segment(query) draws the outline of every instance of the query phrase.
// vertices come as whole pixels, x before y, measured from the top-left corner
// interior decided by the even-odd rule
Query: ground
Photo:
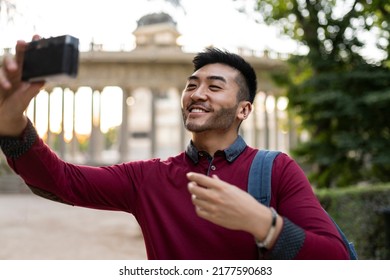
[[[46,200],[31,194],[0,194],[0,259],[7,260],[37,259],[42,260],[85,260],[89,259],[94,260],[100,259],[105,260],[123,260],[132,259],[145,260],[146,256],[142,234],[133,216],[128,213],[96,210],[74,207]]]

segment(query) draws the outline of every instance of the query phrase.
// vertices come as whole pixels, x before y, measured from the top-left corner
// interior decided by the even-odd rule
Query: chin
[[[189,123],[188,122],[185,126],[188,131],[193,132],[197,132],[197,133],[206,131],[207,129],[208,131],[208,128],[202,125],[195,124]]]

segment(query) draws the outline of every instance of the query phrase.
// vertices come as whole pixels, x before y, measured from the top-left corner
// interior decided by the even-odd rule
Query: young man
[[[35,193],[47,198],[76,206],[123,211],[133,214],[141,227],[149,259],[255,259],[259,258],[280,259],[348,259],[348,253],[336,228],[318,202],[304,173],[290,157],[282,153],[276,157],[272,172],[272,197],[269,208],[257,202],[247,191],[249,169],[257,149],[248,146],[238,134],[239,125],[251,112],[256,90],[256,76],[251,66],[237,55],[212,48],[198,54],[193,60],[195,71],[188,79],[182,94],[181,106],[185,127],[192,132],[192,139],[185,152],[165,160],[156,159],[123,163],[119,165],[104,167],[77,166],[63,161],[52,152],[37,135],[33,126],[23,113],[31,100],[40,90],[42,83],[33,84],[21,82],[21,69],[26,43],[21,41],[17,43],[15,57],[5,57],[0,73],[0,145],[10,165]]]

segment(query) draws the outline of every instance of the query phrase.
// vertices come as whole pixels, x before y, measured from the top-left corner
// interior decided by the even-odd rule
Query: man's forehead
[[[190,77],[190,78],[211,77],[221,77],[227,80],[231,78],[235,78],[239,73],[240,72],[236,69],[228,65],[220,63],[215,63],[211,64],[208,64],[202,67],[193,73]]]

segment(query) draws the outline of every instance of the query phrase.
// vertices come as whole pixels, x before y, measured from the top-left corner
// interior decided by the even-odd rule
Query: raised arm
[[[44,84],[43,82],[35,83],[29,83],[21,81],[23,63],[24,53],[27,43],[23,41],[18,41],[16,45],[16,52],[15,56],[5,55],[0,70],[0,136],[19,136],[27,125],[27,119],[24,113],[30,102],[38,93]],[[36,36],[32,39],[37,39],[40,37]]]
[[[129,191],[129,183],[124,166],[103,167],[99,168],[73,165],[63,161],[39,138],[35,129],[24,113],[32,99],[38,94],[44,83],[30,83],[21,81],[24,52],[28,43],[19,40],[16,45],[16,56],[5,55],[0,70],[0,147],[6,156],[10,166],[26,183],[35,193],[46,198],[70,204],[94,208],[131,211],[129,201],[125,201],[125,196]],[[33,40],[40,38],[36,35]]]

